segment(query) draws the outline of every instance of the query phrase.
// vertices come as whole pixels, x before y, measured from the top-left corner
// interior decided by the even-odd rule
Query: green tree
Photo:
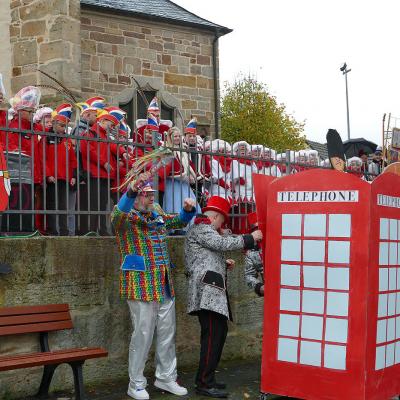
[[[305,136],[303,135],[304,123],[297,122],[294,117],[288,114],[285,109],[285,105],[278,103],[277,99],[268,92],[266,85],[251,77],[241,77],[231,85],[225,83],[225,90],[221,102],[221,137],[225,140],[231,143],[244,140],[251,144],[261,144],[275,149],[279,151],[283,151],[287,149],[298,150],[305,147]]]

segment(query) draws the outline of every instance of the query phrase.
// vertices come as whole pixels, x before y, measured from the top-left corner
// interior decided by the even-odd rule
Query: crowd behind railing
[[[76,123],[72,123],[73,105],[65,103],[53,109],[46,107],[38,108],[38,90],[32,86],[20,91],[10,102],[12,109],[0,111],[0,136],[5,162],[2,175],[4,184],[1,190],[10,194],[8,209],[3,213],[1,225],[2,234],[39,231],[44,234],[55,235],[84,235],[90,232],[96,232],[100,235],[112,235],[108,216],[123,192],[121,188],[127,173],[138,159],[161,147],[171,148],[173,159],[157,171],[152,182],[157,191],[157,200],[166,212],[179,212],[185,197],[195,198],[198,211],[205,206],[210,196],[217,195],[227,198],[232,204],[230,227],[234,233],[242,233],[247,231],[246,215],[255,210],[252,174],[257,173],[278,177],[299,172],[311,168],[329,168],[329,160],[321,160],[317,150],[288,151],[279,154],[273,149],[241,141],[231,144],[219,139],[210,141],[199,136],[196,131],[196,119],[190,120],[182,133],[171,121],[161,120],[156,97],[149,105],[147,118],[136,121],[135,129],[131,131],[127,123],[125,112],[117,107],[107,105],[102,97],[93,97],[82,103],[78,103],[79,115]],[[360,151],[359,157],[352,157],[347,162],[347,170],[370,182],[383,168],[382,152],[379,147],[372,156]],[[0,92],[0,103],[5,104]]]

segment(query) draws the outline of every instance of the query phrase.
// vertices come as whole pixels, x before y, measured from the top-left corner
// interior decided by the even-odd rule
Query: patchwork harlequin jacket
[[[141,212],[133,208],[135,198],[124,194],[112,213],[111,218],[115,231],[120,253],[121,269],[120,274],[120,294],[122,299],[133,300],[163,302],[168,291],[170,296],[174,298],[173,278],[171,272],[171,265],[167,243],[167,230],[183,228],[191,220],[195,213],[195,208],[190,213],[183,210],[178,214],[165,214],[159,205],[155,204],[153,211],[146,213]],[[129,271],[122,268],[128,261]]]

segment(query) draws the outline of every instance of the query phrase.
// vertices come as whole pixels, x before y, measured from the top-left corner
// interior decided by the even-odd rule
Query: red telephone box
[[[314,400],[337,399],[388,399],[400,392],[400,279],[400,178],[392,174],[385,174],[375,180],[371,185],[354,176],[331,170],[312,170],[274,180],[268,187],[265,251],[265,297],[261,392]]]

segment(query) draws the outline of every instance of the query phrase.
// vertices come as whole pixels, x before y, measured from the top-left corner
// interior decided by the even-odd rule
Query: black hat
[[[327,144],[328,156],[330,160],[333,157],[337,157],[345,161],[343,142],[338,132],[334,129],[329,129],[326,136]]]

